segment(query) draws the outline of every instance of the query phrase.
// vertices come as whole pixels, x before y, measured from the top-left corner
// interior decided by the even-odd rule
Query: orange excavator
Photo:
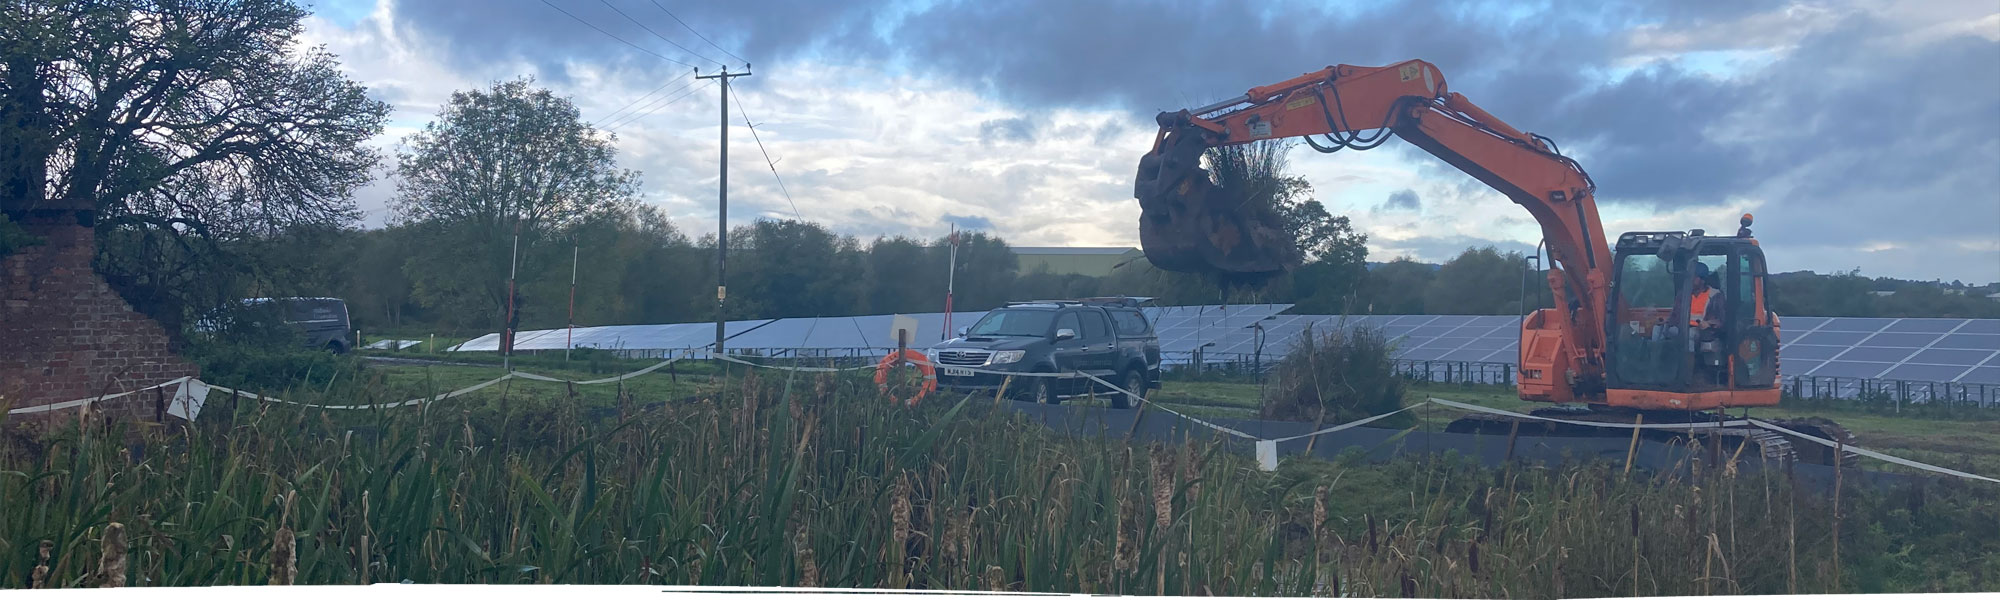
[[[1210,149],[1271,139],[1301,138],[1321,153],[1375,148],[1394,134],[1480,180],[1526,209],[1540,225],[1551,263],[1547,276],[1556,307],[1537,310],[1522,320],[1517,379],[1522,400],[1558,404],[1534,413],[1574,421],[1641,422],[1648,436],[1665,440],[1716,442],[1739,439],[1732,452],[1754,447],[1767,458],[1825,463],[1847,459],[1760,429],[1726,425],[1727,410],[1777,406],[1781,395],[1778,367],[1779,319],[1766,305],[1766,260],[1750,229],[1752,215],[1744,214],[1734,236],[1710,236],[1702,230],[1633,232],[1609,240],[1602,229],[1589,174],[1546,137],[1518,130],[1448,88],[1441,72],[1429,62],[1412,60],[1381,67],[1331,66],[1200,108],[1160,113],[1154,147],[1140,162],[1134,192],[1142,207],[1141,240],[1146,257],[1156,268],[1246,280],[1266,279],[1300,265],[1301,252],[1274,208],[1256,204],[1214,182],[1201,160]],[[1478,414],[1455,421],[1448,431],[1598,436],[1631,434],[1619,430]],[[1853,439],[1845,430],[1822,418],[1785,422],[1786,428],[1826,439]]]

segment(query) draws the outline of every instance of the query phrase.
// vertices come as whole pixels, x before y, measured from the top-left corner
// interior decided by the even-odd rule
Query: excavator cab
[[[1777,321],[1766,307],[1764,282],[1767,275],[1763,253],[1747,230],[1751,218],[1745,214],[1744,226],[1735,237],[1707,236],[1701,229],[1690,232],[1631,232],[1620,237],[1615,245],[1612,290],[1607,317],[1606,382],[1611,404],[1638,408],[1693,409],[1768,405],[1777,403]]]

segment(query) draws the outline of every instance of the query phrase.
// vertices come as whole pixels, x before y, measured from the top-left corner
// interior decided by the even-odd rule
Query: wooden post
[[[1004,379],[995,396],[995,405],[996,407],[1000,406],[1013,377],[1012,375],[1007,375]]]
[[[1841,511],[1841,493],[1843,485],[1844,439],[1834,435],[1836,444],[1833,462],[1835,470],[1835,483],[1832,507],[1832,584],[1827,593],[1837,593],[1841,588],[1840,542],[1842,518]]]
[[[1643,413],[1639,413],[1636,417],[1627,457],[1624,470],[1625,474],[1629,474],[1633,464],[1640,433],[1642,429],[1638,426],[1643,424]]]

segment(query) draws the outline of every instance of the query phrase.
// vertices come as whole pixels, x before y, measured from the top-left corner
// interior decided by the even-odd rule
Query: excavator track
[[[1741,463],[1760,462],[1765,468],[1782,468],[1789,464],[1834,464],[1834,449],[1805,440],[1794,440],[1781,433],[1751,426],[1692,429],[1644,429],[1640,438],[1651,441],[1704,447],[1710,459],[1718,463],[1732,459]],[[1504,436],[1575,437],[1630,439],[1630,430],[1587,426],[1492,414],[1478,413],[1459,418],[1447,426],[1446,432]],[[1531,416],[1590,422],[1630,424],[1634,422],[1638,412],[1626,410],[1595,410],[1567,407],[1550,407],[1531,411]],[[1851,443],[1853,436],[1833,422],[1817,418],[1771,422],[1808,435]],[[1680,411],[1647,411],[1646,424],[1712,423],[1726,419],[1713,413]],[[1857,456],[1847,451],[1839,462],[1844,466],[1853,467]]]

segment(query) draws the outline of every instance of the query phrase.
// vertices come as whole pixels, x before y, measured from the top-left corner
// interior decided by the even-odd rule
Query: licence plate
[[[970,369],[951,367],[939,367],[938,374],[946,376],[970,377],[975,374]]]

